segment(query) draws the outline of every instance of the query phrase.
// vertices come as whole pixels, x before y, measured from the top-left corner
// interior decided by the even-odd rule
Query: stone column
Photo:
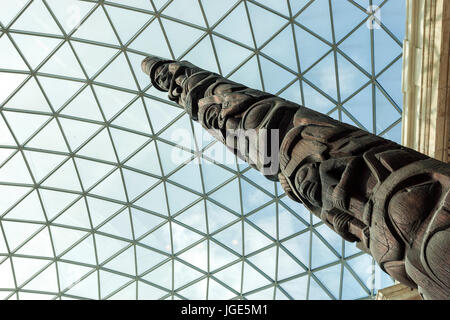
[[[197,121],[217,139],[221,141],[239,157],[247,162],[271,180],[279,180],[288,196],[295,201],[300,202],[346,240],[356,242],[358,247],[370,253],[383,270],[402,283],[419,290],[426,299],[450,299],[450,165],[437,160],[304,107],[267,93],[252,89],[224,78],[219,75],[199,68],[185,61],[180,62],[148,57],[142,63],[142,70],[149,75],[152,83],[157,89],[168,92],[169,98],[183,107],[193,120]]]

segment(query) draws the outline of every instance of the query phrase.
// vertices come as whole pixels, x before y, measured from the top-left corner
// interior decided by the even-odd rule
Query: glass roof
[[[149,79],[140,71],[140,61],[148,54],[186,60],[249,86],[276,94],[400,143],[402,101],[401,94],[402,41],[404,36],[405,1],[357,0],[340,1],[308,0],[130,0],[90,1],[60,0],[2,1],[0,16],[0,299],[361,299],[373,297],[377,290],[394,282],[374,264],[371,257],[342,240],[303,207],[287,198],[279,184],[271,182],[228,153],[162,93],[151,87]]]

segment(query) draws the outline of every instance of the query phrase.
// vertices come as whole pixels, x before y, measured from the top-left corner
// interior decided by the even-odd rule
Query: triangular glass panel
[[[48,292],[53,292],[57,293],[59,291],[58,286],[58,281],[57,277],[56,264],[54,263],[41,272],[23,287],[23,289],[28,290],[35,290],[37,291],[44,290]]]
[[[248,182],[244,179],[241,179],[241,189],[242,199],[244,214],[246,214],[260,207],[273,199],[268,195]]]
[[[94,85],[94,91],[99,101],[100,106],[106,119],[106,120],[110,120],[114,116],[122,109],[131,102],[135,95],[126,92],[105,87],[97,85]]]
[[[98,229],[99,232],[110,234],[119,237],[129,239],[133,239],[131,224],[129,210],[125,209],[120,213],[107,222]]]
[[[95,271],[88,276],[82,280],[78,282],[72,287],[66,293],[73,296],[85,298],[90,299],[99,299],[98,284],[98,273],[99,272]]]
[[[81,89],[84,84],[84,82],[73,81],[54,78],[47,77],[43,76],[38,76],[37,78],[50,102],[54,110],[59,110],[63,104],[67,102],[75,93]]]
[[[342,299],[345,300],[353,300],[366,297],[370,294],[369,292],[365,291],[353,276],[345,267],[344,269],[342,285],[343,286],[342,291]]]
[[[150,134],[151,132],[145,109],[141,99],[137,99],[135,102],[119,115],[112,123],[114,125],[145,133]]]
[[[235,212],[240,213],[241,211],[240,201],[237,200],[240,199],[240,190],[239,183],[238,179],[234,179],[209,196],[213,199]]]
[[[302,273],[306,271],[306,269],[299,264],[281,248],[279,248],[278,253],[278,276],[277,274],[278,280],[280,280],[285,279],[298,274]]]
[[[333,18],[333,24],[336,40],[337,41],[341,40],[344,37],[367,17],[366,13],[350,2],[343,1],[338,3],[331,3]]]
[[[136,273],[135,264],[135,251],[134,247],[130,247],[113,259],[104,265],[105,268],[111,269],[120,272],[135,276]]]
[[[211,42],[210,36],[209,38],[208,36],[203,38],[193,49],[191,49],[187,55],[182,58],[185,59],[203,69],[208,70],[212,72],[219,73],[216,60]]]
[[[246,10],[244,4],[240,3],[237,7],[235,7],[231,13],[215,27],[214,31],[222,34],[228,37],[244,44],[250,47],[254,46],[250,27]],[[237,25],[240,28],[236,28]]]
[[[295,54],[295,45],[291,26],[289,25],[283,29],[280,33],[265,46],[261,51],[277,61],[283,64],[287,67],[295,71],[298,69],[296,56]]]
[[[259,6],[255,5],[251,3],[248,3],[248,9],[251,21],[257,47],[259,47],[266,41],[276,32],[281,29],[282,26],[287,24],[289,21]]]
[[[204,20],[200,6],[198,1],[194,0],[174,0],[164,9],[163,14],[169,16],[188,22],[192,24],[196,24],[201,26],[205,26]]]
[[[115,34],[105,13],[103,6],[99,6],[77,29],[73,36],[76,38],[80,38],[93,41],[100,42],[117,45],[118,41]]]
[[[219,19],[223,17],[225,13],[229,11],[235,4],[237,2],[236,0],[226,1],[214,1],[214,2],[202,0],[201,3],[209,24],[211,26],[213,26]]]
[[[398,106],[401,107],[403,103],[402,82],[402,63],[403,63],[402,59],[398,59],[398,60],[379,76],[378,75],[377,81],[389,95]]]
[[[169,261],[147,274],[143,277],[143,279],[164,288],[172,288],[172,273],[173,275],[172,261]]]
[[[161,174],[161,170],[155,145],[155,141],[152,141],[143,148],[138,152],[129,160],[126,163],[127,166],[135,168],[153,174],[160,176]]]
[[[7,6],[4,6],[4,7],[0,13],[0,21],[4,26],[8,25],[13,18],[21,11],[26,4],[27,3],[19,2],[9,2]]]
[[[41,196],[42,201],[48,220],[51,220],[58,214],[78,197],[79,195],[66,192],[62,192],[44,189],[38,189]]]
[[[27,77],[27,75],[21,74],[8,73],[4,72],[0,72],[0,82],[2,85],[2,90],[0,93],[0,103],[3,103],[6,98],[18,88],[20,84],[24,82],[24,81]]]
[[[305,106],[316,111],[326,114],[333,108],[336,106],[333,101],[330,100],[321,93],[309,85],[305,82],[303,82],[303,92],[305,100]],[[327,85],[331,86],[328,88],[335,91],[331,92],[324,92],[329,93],[336,94],[336,82],[333,89],[331,80]],[[321,77],[320,73],[318,76]],[[319,88],[320,90],[323,88]],[[321,80],[324,81],[326,80]]]
[[[252,267],[247,263],[244,263],[243,280],[243,293],[245,293],[253,290],[267,285],[270,284],[269,280],[263,276],[257,270]]]
[[[315,277],[310,277],[310,287],[308,299],[311,300],[331,300],[330,296],[326,293],[322,287],[318,284],[314,278]]]
[[[27,243],[18,250],[16,254],[23,255],[34,256],[54,258],[54,255],[52,247],[52,243],[49,232],[48,228],[45,228],[36,235],[31,239],[27,241]]]
[[[166,58],[170,58],[171,56],[164,34],[161,29],[160,22],[155,18],[140,34],[129,46],[130,49],[138,50],[144,53],[148,53],[154,55]]]
[[[92,234],[79,243],[73,248],[65,254],[63,255],[61,259],[85,264],[96,265],[96,258],[95,247]]]
[[[142,194],[146,190],[147,190],[158,182],[159,180],[149,176],[126,169],[122,170],[124,178],[128,196],[130,200],[134,199],[138,196]]]
[[[249,254],[262,248],[271,245],[273,242],[260,232],[249,224],[248,223],[244,223],[244,249],[246,254]]]
[[[240,259],[240,257],[232,253],[228,250],[224,248],[220,245],[216,244],[215,241],[210,241],[209,244],[209,262],[210,270],[213,271],[218,269],[226,265],[236,261],[238,259]]]
[[[117,49],[110,48],[93,44],[76,41],[71,41],[76,53],[89,77],[93,76],[108,62],[118,53]]]
[[[268,276],[272,279],[275,279],[276,265],[276,260],[277,248],[274,246],[248,258],[249,261]],[[283,265],[279,264],[278,268],[283,267]]]
[[[89,157],[95,159],[103,160],[113,162],[117,161],[114,149],[112,145],[110,137],[107,129],[104,129],[99,133],[86,144],[78,153],[78,155]]]
[[[24,151],[24,153],[28,163],[30,169],[36,182],[40,182],[43,178],[47,176],[51,171],[56,169],[63,161],[68,158],[65,156],[42,152],[28,151]]]
[[[162,183],[152,189],[145,195],[135,202],[135,205],[159,214],[164,215],[168,215],[166,195],[164,185],[163,183]]]
[[[339,299],[340,285],[341,280],[340,277],[342,265],[340,264],[339,264],[334,266],[318,271],[314,273],[315,275],[330,292],[336,299]]]
[[[93,227],[96,228],[114,214],[118,212],[123,206],[117,203],[91,197],[86,197],[88,204],[89,211],[92,222]]]
[[[60,47],[58,49],[46,63],[41,67],[39,71],[43,73],[60,75],[65,77],[80,78],[85,78],[82,70],[71,48],[67,42]]]
[[[12,263],[14,267],[14,273],[17,284],[17,286],[22,286],[26,281],[31,279],[34,275],[43,270],[50,262],[47,260],[29,258],[17,257],[12,257]]]
[[[5,108],[16,109],[23,109],[35,111],[47,112],[51,112],[49,105],[40,88],[34,77],[31,77],[19,90],[10,100],[6,103]],[[6,37],[0,38],[2,39]]]
[[[277,220],[276,209],[276,204],[274,203],[259,210],[255,213],[247,217],[247,219],[254,223],[258,227],[264,231],[268,233],[268,235],[275,239],[276,239],[276,227],[277,223],[276,218]]]
[[[142,146],[149,138],[145,136],[136,134],[123,130],[112,128],[110,130],[112,138],[119,160],[119,161],[123,161],[127,158]]]
[[[180,291],[178,293],[187,299],[191,300],[205,300],[207,295],[207,289],[208,283],[207,279],[204,279],[200,281],[195,283]]]
[[[277,94],[280,90],[287,86],[296,76],[292,73],[284,69],[265,58],[260,55],[260,60],[263,78],[266,91],[273,94]]]
[[[163,139],[176,143],[176,145],[182,148],[186,148],[191,150],[195,150],[195,139],[194,139],[191,127],[191,120],[187,114],[183,114],[182,116],[175,121],[172,125],[159,135]]]
[[[261,81],[259,70],[258,63],[256,56],[254,56],[243,65],[234,73],[233,73],[229,79],[245,85],[252,89],[262,90],[262,86]]]
[[[11,262],[10,258],[9,258],[0,263],[0,273],[3,277],[0,277],[0,287],[3,288],[15,288],[14,277],[12,270]]]
[[[172,231],[173,251],[176,253],[182,250],[196,242],[200,240],[202,237],[201,235],[177,224],[178,223],[172,223],[171,226]]]
[[[310,70],[306,73],[305,77],[309,80],[321,90],[325,93],[332,97],[333,99],[337,99],[337,91],[336,72],[336,68],[334,60],[334,55],[330,53]]]
[[[283,247],[284,247],[294,256],[302,263],[306,266],[309,266],[310,244],[310,232],[306,232],[286,241],[282,242]]]
[[[206,226],[205,204],[204,201],[201,201],[184,211],[179,215],[176,216],[175,219],[180,222],[204,233],[207,231]]]
[[[311,256],[311,267],[314,268],[320,267],[338,260],[339,256],[338,258],[335,253],[334,253],[313,233],[312,241]]]
[[[60,35],[61,32],[58,26],[42,1],[33,1],[14,23],[12,28],[20,30],[35,32],[45,33],[50,34],[56,34]]]
[[[68,149],[60,128],[58,124],[56,119],[52,119],[49,123],[36,134],[26,145],[27,147],[32,148],[54,151],[63,152],[68,152]],[[39,165],[43,165],[40,162]]]
[[[289,12],[287,2],[282,1],[262,0],[257,0],[258,3],[260,3],[265,6],[285,15],[289,15]]]
[[[153,286],[151,286],[143,282],[139,281],[138,284],[138,299],[141,300],[156,300],[161,298],[167,294],[168,293],[164,291]]]
[[[77,1],[79,0],[66,0],[63,2],[59,0],[47,0],[47,2],[51,8],[52,13],[53,12],[60,24],[67,34],[72,33],[73,29],[79,27],[81,22],[86,15],[95,5],[94,3],[82,2]]]
[[[367,77],[359,70],[346,59],[342,57],[342,55],[338,53],[337,58],[339,77],[339,87],[341,96],[341,100],[345,100],[352,94],[360,88],[369,81],[369,78]]]
[[[133,222],[133,229],[135,238],[137,239],[161,224],[165,220],[162,218],[131,207],[132,218]]]
[[[209,201],[207,201],[207,208],[208,220],[209,232],[212,233],[238,219],[238,217],[224,209]]]
[[[37,192],[34,190],[9,211],[5,217],[9,219],[44,222],[46,221],[39,198]]]
[[[138,273],[139,275],[143,273],[153,267],[157,265],[168,258],[165,256],[161,254],[138,245],[136,247],[136,253]]]
[[[184,111],[181,109],[156,100],[145,98],[145,102],[153,129],[154,132],[156,133],[160,131],[165,127],[173,120],[180,115]]]
[[[229,74],[232,71],[252,54],[252,51],[233,43],[220,37],[214,35],[213,40],[216,50],[218,58],[222,73],[225,76]],[[233,54],[226,54],[229,52],[233,52]]]
[[[106,9],[111,20],[120,38],[122,43],[125,44],[143,27],[146,22],[150,20],[153,16],[148,14],[139,12],[134,10],[125,10],[121,8],[112,6],[106,6]],[[145,5],[146,10],[151,10],[151,4],[144,0],[141,0],[142,5]],[[130,1],[121,1],[127,5],[131,5]]]
[[[125,202],[127,200],[122,180],[122,176],[120,170],[116,170],[105,179],[99,184],[94,187],[90,192],[91,193],[99,196],[108,198]]]
[[[61,112],[61,114],[69,116],[83,119],[87,119],[99,121],[103,121],[103,119],[96,101],[92,91],[91,87],[86,87],[83,91],[76,96]]]
[[[372,72],[371,51],[371,39],[370,35],[371,29],[367,28],[366,24],[364,24],[354,32],[339,45],[339,49],[343,51],[347,56],[361,66],[365,70],[370,73]]]
[[[384,95],[377,87],[376,89],[376,134],[379,134],[385,130],[393,123],[402,117],[401,113],[397,110],[395,108],[391,102]]]
[[[176,260],[174,260],[174,288],[177,289],[201,277],[202,275],[201,273],[195,270]]]
[[[323,42],[318,39],[299,27],[295,25],[295,33],[297,44],[301,70],[304,72],[321,57],[325,55],[331,48]]]
[[[193,157],[192,153],[178,147],[168,144],[161,142],[157,143],[160,158],[161,160],[162,168],[167,176],[177,168],[184,164],[188,163]]]
[[[115,292],[112,296],[108,297],[108,300],[136,300],[137,288],[136,290],[137,282],[132,282],[131,284],[127,285],[127,286],[116,293]]]
[[[175,57],[178,57],[194,44],[204,33],[204,32],[198,29],[186,26],[180,23],[175,22],[167,19],[161,19],[162,23],[167,35],[169,42],[174,53]],[[179,37],[182,33],[183,37]],[[192,12],[189,9],[188,12]]]
[[[50,226],[50,229],[55,250],[55,255],[59,255],[68,249],[83,238],[87,233],[82,231],[54,226]]]
[[[241,290],[242,268],[243,262],[239,262],[225,269],[213,274],[213,276],[225,284],[239,293]]]
[[[48,116],[19,112],[9,112],[3,111],[3,114],[11,128],[19,143],[23,143],[45,123],[49,118]]]
[[[8,36],[6,34],[0,38],[0,68],[4,69],[21,70],[26,70],[28,69],[26,65],[21,57],[11,42]]]
[[[287,282],[282,282],[281,287],[295,300],[306,300],[307,296],[308,284],[308,276],[302,276],[302,277],[291,280]]]
[[[79,158],[75,158],[75,162],[81,179],[81,181],[85,190],[89,189],[96,183],[104,177],[109,173],[115,168],[114,166],[105,164],[98,162]]]
[[[105,299],[109,295],[113,293],[126,284],[131,280],[130,278],[126,277],[102,270],[99,271],[101,287],[100,285],[101,297],[101,299]]]
[[[89,273],[92,269],[88,267],[83,266],[64,262],[57,261],[58,268],[58,272],[61,291],[65,290],[70,287],[74,286],[78,281]]]
[[[7,197],[1,197],[0,200],[0,214],[2,214],[13,205],[18,202],[22,200],[24,197],[30,193],[32,189],[28,187],[23,187],[4,185],[0,185],[0,194],[6,194],[9,196]]]
[[[166,223],[140,241],[141,243],[146,245],[157,250],[171,254],[172,253],[171,236],[170,228],[169,223]]]
[[[242,224],[238,222],[214,235],[213,236],[214,238],[229,248],[236,252],[237,255],[242,254],[242,235],[243,231]]]
[[[331,23],[329,2],[326,0],[316,0],[303,11],[295,20],[326,40],[332,42],[332,28]]]
[[[230,179],[235,175],[229,171],[222,168],[203,158],[201,164],[202,171],[203,175],[203,179],[205,187],[205,192],[209,192],[221,184]]]
[[[77,172],[74,165],[73,160],[68,160],[59,168],[48,178],[42,183],[43,186],[62,189],[81,192],[82,191],[80,183]]]
[[[129,246],[129,242],[122,241],[111,237],[105,236],[99,234],[95,234],[95,240],[98,258],[98,261],[100,264],[111,257],[116,254],[127,246]]]
[[[95,80],[98,82],[104,83],[115,86],[121,88],[126,88],[134,90],[137,90],[136,83],[125,55],[126,54],[122,53],[112,61],[109,65]]]
[[[315,228],[316,231],[327,241],[329,245],[331,245],[335,251],[339,254],[341,254],[343,247],[343,241],[341,237],[329,227],[327,225],[323,224]]]
[[[33,181],[29,173],[25,162],[23,157],[21,153],[16,153],[13,157],[0,168],[0,182],[19,183],[30,184],[34,182]]]
[[[372,107],[372,86],[369,85],[349,100],[344,104],[344,108],[356,118],[364,127],[369,132],[373,133],[373,117]],[[370,109],[368,110],[367,106],[370,106]]]
[[[0,117],[0,144],[4,146],[17,146],[15,141],[12,135],[10,130],[3,119],[3,117]],[[2,161],[3,163],[3,158]]]
[[[180,184],[185,187],[201,193],[203,192],[202,187],[201,175],[200,174],[199,165],[194,161],[187,164],[170,176],[170,180]]]
[[[204,241],[189,249],[181,254],[178,255],[178,259],[179,258],[192,265],[202,270],[207,271],[208,261],[208,249],[206,241]]]

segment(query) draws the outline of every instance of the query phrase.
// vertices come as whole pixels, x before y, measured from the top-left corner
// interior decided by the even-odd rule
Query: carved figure
[[[243,159],[248,161],[268,178],[279,181],[290,198],[304,205],[347,241],[357,242],[357,246],[372,255],[383,270],[399,281],[413,288],[418,288],[423,297],[429,299],[450,299],[450,165],[436,160],[387,140],[270,94],[249,88],[197,67],[185,61],[177,62],[148,56],[141,65],[156,88],[169,93],[169,98],[184,107],[188,114]],[[238,130],[242,133],[255,132],[255,137],[242,144],[228,138],[228,133]],[[264,170],[269,164],[257,156],[270,150],[272,170]],[[274,131],[278,141],[272,140]]]

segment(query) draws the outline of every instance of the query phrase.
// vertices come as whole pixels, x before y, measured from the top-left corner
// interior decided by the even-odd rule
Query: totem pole
[[[249,88],[229,80],[217,74],[199,68],[186,61],[173,61],[149,56],[142,63],[142,70],[149,75],[154,87],[168,93],[170,99],[183,107],[192,119],[199,122],[238,156],[252,165],[269,179],[280,182],[288,196],[295,201],[303,203],[307,208],[347,241],[356,242],[359,248],[371,254],[382,269],[395,279],[413,288],[418,288],[424,299],[450,299],[450,165],[437,160],[347,124],[342,123],[320,113],[270,94]]]

